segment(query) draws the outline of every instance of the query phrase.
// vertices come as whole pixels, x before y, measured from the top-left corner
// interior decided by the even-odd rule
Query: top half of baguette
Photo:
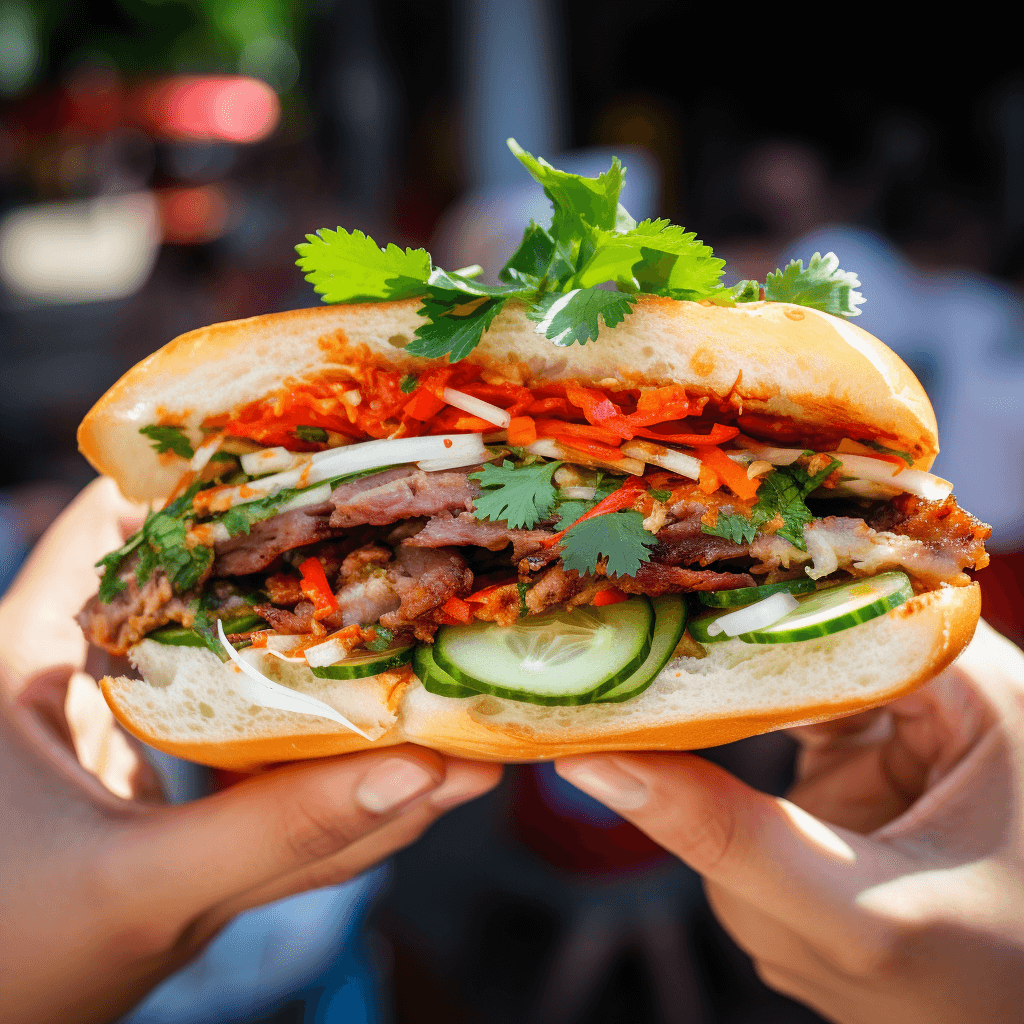
[[[522,308],[510,303],[495,319],[468,361],[487,366],[511,362],[526,364],[534,382],[572,378],[621,386],[682,384],[693,394],[707,396],[727,411],[720,418],[734,421],[754,436],[826,446],[844,436],[875,440],[914,453],[917,468],[928,469],[938,451],[936,422],[929,400],[911,370],[884,344],[850,322],[806,307],[776,302],[747,303],[731,308],[643,295],[624,322],[610,329],[602,325],[596,341],[562,348],[538,334]],[[437,361],[418,359],[403,351],[421,323],[418,299],[397,302],[330,306],[266,315],[206,327],[178,337],[128,371],[89,412],[79,429],[79,447],[96,469],[113,477],[125,495],[138,500],[162,499],[175,487],[186,465],[174,456],[158,456],[138,429],[153,423],[171,423],[196,428],[205,420],[272,394],[294,382],[366,362],[415,371]]]

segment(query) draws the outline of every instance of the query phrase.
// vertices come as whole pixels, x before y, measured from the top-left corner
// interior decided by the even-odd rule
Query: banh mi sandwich
[[[950,483],[928,472],[938,450],[935,416],[920,383],[890,349],[848,321],[863,299],[832,253],[727,289],[711,249],[668,221],[634,222],[618,202],[622,168],[589,180],[560,172],[510,144],[553,201],[551,227],[531,224],[496,286],[477,283],[478,268],[445,273],[421,250],[382,249],[360,232],[322,231],[300,246],[300,266],[330,305],[215,325],[179,337],[129,371],[93,408],[79,429],[81,451],[127,495],[154,508],[140,532],[102,560],[99,592],[78,617],[89,639],[113,654],[127,654],[142,678],[104,678],[102,689],[117,718],[134,734],[162,751],[233,769],[408,741],[478,759],[530,760],[595,749],[692,749],[879,705],[919,685],[951,662],[969,641],[980,615],[979,590],[964,571],[984,567],[989,528],[958,507]]]

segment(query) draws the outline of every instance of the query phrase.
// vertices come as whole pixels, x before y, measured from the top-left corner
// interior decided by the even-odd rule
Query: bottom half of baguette
[[[144,640],[130,652],[142,679],[104,677],[100,686],[114,714],[132,734],[162,751],[214,767],[245,771],[266,764],[410,742],[454,755],[505,762],[546,760],[566,754],[605,750],[682,750],[706,747],[781,728],[820,721],[881,705],[919,686],[950,664],[970,641],[980,616],[980,590],[976,584],[961,588],[945,587],[919,596],[872,621],[833,635],[799,643],[752,645],[736,640],[709,645],[706,658],[674,658],[649,688],[629,702],[548,708],[485,695],[456,699],[430,694],[408,668],[349,682],[318,679],[307,669],[289,665],[284,683],[325,701],[374,739],[368,740],[324,718],[258,707],[238,696],[232,686],[238,670],[204,648],[166,646]]]

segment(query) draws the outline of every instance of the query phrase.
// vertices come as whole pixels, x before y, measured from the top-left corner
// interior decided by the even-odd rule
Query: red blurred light
[[[229,203],[223,189],[216,185],[205,185],[196,187],[164,188],[156,191],[163,241],[172,244],[198,244],[211,241],[223,235],[228,225],[229,213]]]
[[[279,122],[281,110],[277,95],[270,86],[260,80],[238,76],[177,76],[143,88],[140,92],[138,101],[139,119],[145,128],[158,137],[182,141],[220,141],[238,143],[254,143],[268,136]]]

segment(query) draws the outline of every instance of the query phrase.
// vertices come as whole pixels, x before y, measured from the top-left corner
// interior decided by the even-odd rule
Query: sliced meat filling
[[[450,598],[472,594],[475,572],[494,573],[502,584],[477,609],[478,617],[507,623],[519,615],[519,589],[507,579],[517,565],[529,613],[587,604],[611,584],[628,593],[652,595],[754,586],[756,576],[783,570],[798,572],[810,562],[808,575],[816,579],[842,569],[863,576],[894,568],[904,569],[924,588],[969,583],[963,569],[987,565],[984,543],[991,529],[961,509],[952,498],[933,503],[904,494],[870,510],[867,518],[834,516],[818,519],[805,529],[806,552],[776,535],[759,535],[749,546],[706,534],[701,528],[721,514],[744,514],[749,507],[719,492],[707,496],[693,484],[678,488],[650,560],[631,577],[581,576],[561,565],[558,546],[544,547],[548,529],[521,530],[473,517],[471,510],[476,489],[465,470],[429,474],[407,467],[373,474],[337,487],[327,503],[280,514],[215,547],[214,576],[246,576],[268,570],[286,551],[314,546],[338,602],[338,611],[316,623],[311,602],[302,595],[298,573],[286,564],[262,583],[270,601],[254,607],[278,632],[297,634],[379,623],[429,640],[439,624],[453,620],[441,609]],[[119,655],[151,631],[170,622],[192,624],[191,595],[176,596],[159,568],[142,588],[135,581],[136,556],[121,568],[125,589],[108,605],[92,599],[78,616],[89,640]],[[217,581],[213,593],[230,585]]]
[[[876,531],[858,518],[827,517],[816,521],[803,530],[807,551],[802,551],[778,535],[758,536],[750,546],[749,554],[761,562],[750,569],[755,575],[812,561],[806,575],[818,580],[842,568],[863,577],[892,569],[903,569],[915,577],[926,588],[933,589],[944,583],[959,586],[969,585],[970,579],[962,570],[974,563],[969,552],[959,545],[945,546],[932,545],[916,538],[895,533]]]
[[[126,562],[119,575],[126,587],[109,603],[102,603],[97,595],[90,599],[76,617],[88,640],[115,655],[123,655],[146,634],[171,622],[176,622],[189,627],[195,615],[190,607],[190,595],[179,596],[174,594],[170,583],[162,569],[156,568],[143,586],[138,585],[135,574],[139,559],[136,554]]]
[[[540,550],[543,542],[550,534],[541,530],[514,529],[500,522],[495,523],[487,520],[478,520],[468,511],[453,516],[449,511],[432,517],[421,530],[404,542],[413,547],[478,546],[493,551],[502,550],[511,543],[513,547],[513,560],[517,562],[526,556]]]
[[[429,473],[406,468],[387,471],[339,486],[330,497],[335,510],[330,518],[331,527],[338,529],[367,524],[377,526],[389,525],[401,520],[424,516],[435,516],[443,512],[471,511],[477,490],[467,476],[473,470]]]
[[[254,524],[248,534],[240,534],[215,545],[216,558],[212,574],[222,577],[253,574],[266,568],[283,552],[333,537],[338,533],[330,524],[333,505],[326,503],[283,513]]]

